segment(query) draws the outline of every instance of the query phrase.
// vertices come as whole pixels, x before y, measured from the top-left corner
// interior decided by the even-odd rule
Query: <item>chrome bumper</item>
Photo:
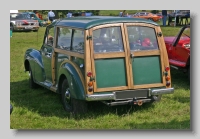
[[[86,100],[89,101],[95,101],[110,100],[119,100],[117,99],[116,98],[116,92],[112,92],[108,94],[103,94],[102,92],[102,94],[86,95]],[[147,90],[147,93],[148,97],[155,95],[171,94],[174,93],[174,88],[166,88],[164,89],[151,89]],[[137,90],[134,91],[137,92]],[[126,98],[129,99],[131,98]],[[139,96],[138,98],[140,98]],[[126,99],[125,97],[124,99]]]

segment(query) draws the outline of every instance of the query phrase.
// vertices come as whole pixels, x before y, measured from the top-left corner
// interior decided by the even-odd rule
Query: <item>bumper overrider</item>
[[[174,88],[166,88],[162,89],[148,89],[132,90],[118,91],[106,93],[98,93],[90,95],[86,95],[86,100],[89,101],[101,101],[108,105],[112,106],[116,105],[133,104],[142,105],[143,103],[155,101],[159,95],[170,94],[174,93]],[[105,102],[109,100],[113,102]]]

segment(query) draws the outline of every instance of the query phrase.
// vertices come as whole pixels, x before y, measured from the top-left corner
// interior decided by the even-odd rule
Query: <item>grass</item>
[[[162,100],[158,103],[148,104],[144,104],[141,106],[128,106],[130,105],[109,107],[99,102],[90,102],[88,114],[76,116],[75,117],[64,111],[60,99],[60,95],[54,93],[44,88],[39,88],[35,90],[30,90],[28,82],[28,73],[24,73],[23,55],[28,48],[40,49],[43,39],[45,28],[41,27],[38,32],[13,32],[13,36],[10,40],[10,102],[14,108],[13,112],[10,117],[10,128],[13,129],[133,129],[131,130],[140,129],[190,129],[190,83],[187,79],[187,75],[179,71],[171,70],[172,81],[172,85],[175,89],[174,94],[163,95]],[[179,31],[180,27],[162,27],[162,29],[164,36],[168,36],[175,35]]]

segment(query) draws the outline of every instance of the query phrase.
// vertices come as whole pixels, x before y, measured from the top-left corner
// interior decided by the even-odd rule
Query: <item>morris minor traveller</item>
[[[78,114],[87,112],[87,107],[89,101],[99,101],[109,106],[122,105],[137,105],[141,106],[144,103],[150,103],[160,100],[163,94],[170,94],[174,92],[174,88],[171,85],[171,81],[169,63],[166,49],[161,29],[155,22],[139,18],[113,17],[89,16],[91,17],[78,17],[68,18],[53,22],[46,27],[43,43],[40,50],[29,49],[25,52],[24,63],[25,71],[29,71],[29,84],[31,88],[35,88],[38,86],[42,86],[56,93],[61,94],[61,99],[65,110],[74,114]]]

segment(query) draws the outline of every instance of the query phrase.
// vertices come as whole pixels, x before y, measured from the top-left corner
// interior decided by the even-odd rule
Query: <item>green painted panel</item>
[[[117,58],[113,59],[103,59],[95,60],[96,79],[97,87],[97,88],[112,87],[123,86],[127,86],[126,73],[125,62],[124,58]]]
[[[147,56],[143,57],[137,57],[133,58],[132,63],[132,67],[134,84],[137,85],[145,84],[160,83],[162,82],[161,65],[160,61],[160,57],[158,56]]]

